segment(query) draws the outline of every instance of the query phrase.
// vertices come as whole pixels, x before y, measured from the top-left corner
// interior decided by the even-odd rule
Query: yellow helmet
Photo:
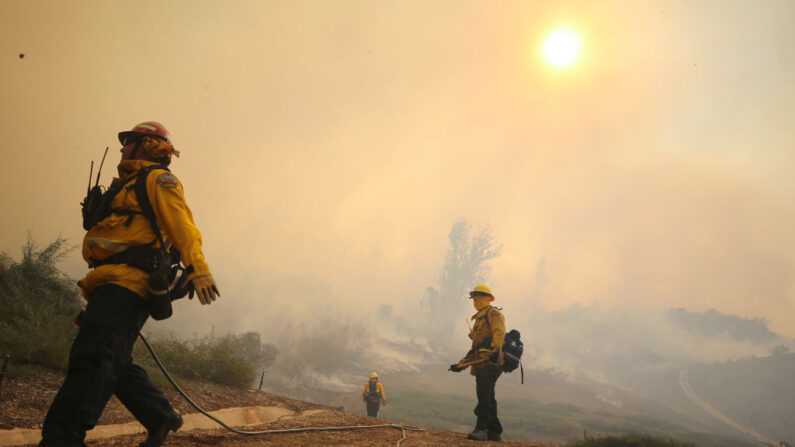
[[[370,378],[378,378],[378,374],[376,372],[372,372],[370,376]]]
[[[484,284],[478,284],[473,290],[469,292],[470,298],[480,295],[485,295],[490,297],[492,302],[495,299],[489,287]]]

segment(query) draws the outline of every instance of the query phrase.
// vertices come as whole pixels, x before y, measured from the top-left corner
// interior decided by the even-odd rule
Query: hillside
[[[775,439],[791,443],[795,442],[795,428],[791,422],[795,417],[795,383],[792,379],[795,372],[795,354],[788,354],[692,367],[690,373],[690,382],[696,392],[713,406],[728,416]]]
[[[295,428],[390,424],[395,422],[371,418],[365,416],[288,398],[265,392],[251,390],[247,391],[203,382],[188,382],[181,385],[197,404],[208,410],[246,406],[276,406],[295,412],[295,417],[281,418],[269,423],[245,427],[247,431],[254,431]],[[166,446],[286,446],[377,446],[396,445],[403,437],[403,431],[393,428],[380,428],[333,432],[293,433],[246,437],[232,433],[220,428],[214,429],[180,431],[170,437]],[[35,368],[23,375],[13,375],[3,382],[0,397],[0,445],[3,445],[3,434],[14,428],[40,428],[46,411],[63,377],[49,370]],[[405,431],[406,439],[399,444],[403,447],[433,445],[457,446],[500,445],[534,447],[549,447],[544,444],[506,440],[501,443],[485,443],[466,440],[465,434],[442,430],[425,428],[422,432]],[[134,420],[116,399],[112,398],[100,421],[100,425],[126,423]],[[124,446],[135,445],[143,439],[143,434],[138,434],[88,441],[90,446]],[[175,407],[184,415],[197,412],[171,388],[164,388],[164,392]]]
[[[757,445],[754,441],[705,413],[688,399],[680,389],[675,375],[670,378],[670,387],[665,387],[666,399],[642,395],[618,387],[593,382],[581,377],[575,380],[554,372],[531,369],[525,369],[525,384],[521,385],[518,373],[505,375],[497,383],[496,391],[501,420],[508,438],[561,445],[581,439],[584,434],[600,437],[633,433],[641,433],[693,443],[697,446],[726,447],[749,447]],[[428,365],[419,371],[381,374],[390,405],[383,410],[384,417],[435,428],[459,431],[467,430],[473,421],[472,409],[476,403],[474,393],[474,379],[468,374],[454,374],[447,372],[445,365]],[[354,408],[361,408],[359,391],[340,394],[326,403]],[[658,394],[663,394],[661,384]],[[667,382],[659,378],[659,384]]]

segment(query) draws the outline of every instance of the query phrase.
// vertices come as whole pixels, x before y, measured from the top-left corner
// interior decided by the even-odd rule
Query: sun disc
[[[578,58],[581,45],[580,38],[577,34],[570,30],[566,29],[560,29],[550,34],[545,41],[542,50],[543,55],[547,63],[557,68],[562,68],[572,65]]]

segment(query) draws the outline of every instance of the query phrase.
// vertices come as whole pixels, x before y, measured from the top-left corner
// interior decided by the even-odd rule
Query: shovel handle
[[[488,358],[483,358],[485,359],[481,359],[474,361],[468,362],[461,364],[456,365],[462,368],[462,369],[468,367],[472,365],[479,364],[489,360]],[[450,370],[449,367],[448,370]]]

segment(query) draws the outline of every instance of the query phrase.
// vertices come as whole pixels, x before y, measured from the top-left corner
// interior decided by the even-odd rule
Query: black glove
[[[499,358],[499,351],[495,351],[489,356],[489,360],[494,363],[497,363]]]
[[[450,371],[455,372],[459,372],[463,370],[464,368],[461,367],[457,364],[451,364],[449,368]]]

